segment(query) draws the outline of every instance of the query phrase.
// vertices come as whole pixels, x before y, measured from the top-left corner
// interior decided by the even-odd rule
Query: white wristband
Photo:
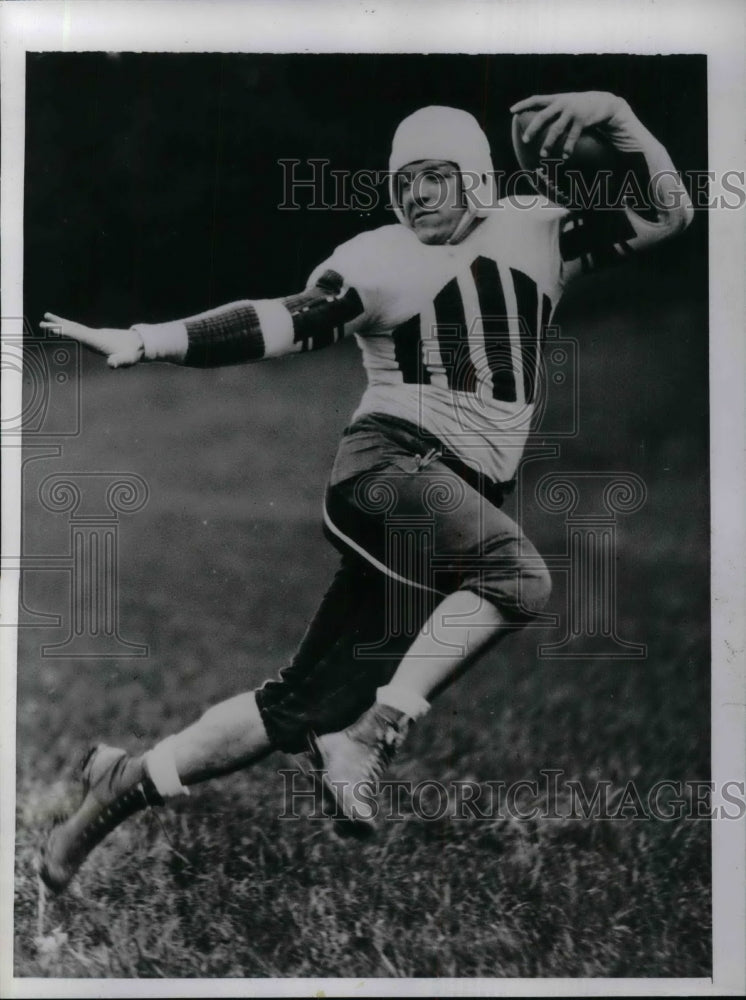
[[[186,326],[181,320],[158,324],[136,324],[131,327],[142,337],[145,358],[152,361],[161,360],[180,362],[184,360],[189,346],[188,335]]]

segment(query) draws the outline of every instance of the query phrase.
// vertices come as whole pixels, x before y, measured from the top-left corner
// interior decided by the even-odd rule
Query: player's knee
[[[517,572],[514,578],[501,586],[495,603],[508,613],[508,617],[518,622],[525,623],[537,617],[548,603],[552,589],[552,581],[546,566],[532,566],[528,572]]]
[[[548,603],[552,589],[551,576],[543,559],[527,539],[517,538],[506,541],[501,540],[488,550],[480,574],[480,591],[510,618],[517,622],[526,622],[537,616]]]

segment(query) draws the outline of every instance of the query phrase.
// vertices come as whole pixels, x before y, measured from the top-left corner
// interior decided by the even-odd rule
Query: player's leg
[[[75,812],[52,830],[43,851],[39,872],[48,886],[61,892],[93,848],[120,822],[146,806],[159,805],[172,796],[186,793],[189,785],[248,766],[283,745],[291,728],[302,750],[308,717],[320,722],[319,712],[304,706],[312,691],[315,699],[323,699],[323,682],[334,683],[333,673],[318,674],[312,683],[308,678],[327,651],[337,643],[340,636],[360,614],[359,607],[370,600],[358,563],[347,559],[335,577],[303,639],[283,681],[271,682],[258,692],[245,692],[211,707],[193,724],[165,739],[143,755],[131,756],[121,749],[102,745],[91,750],[82,765],[83,800]],[[378,678],[371,678],[368,701],[350,700],[347,714],[341,713],[339,725],[345,725],[372,702]],[[264,715],[261,703],[263,697],[275,707]],[[277,721],[285,712],[284,726]]]
[[[320,736],[314,742],[315,762],[346,815],[365,826],[376,810],[370,789],[405,736],[410,722],[428,711],[430,699],[463,672],[492,644],[533,619],[549,597],[550,579],[543,561],[513,520],[438,462],[425,473],[399,469],[394,478],[382,472],[362,477],[355,483],[337,485],[330,498],[331,516],[342,534],[354,522],[350,510],[365,518],[369,528],[369,552],[375,551],[391,573],[419,572],[419,582],[441,595],[436,607],[410,645],[388,684],[378,690],[375,704],[348,729]],[[419,522],[422,528],[419,549],[426,549],[426,560],[395,561],[392,555],[405,549],[394,537],[405,523],[410,530]],[[397,496],[383,516],[364,496],[382,495],[387,490]],[[440,495],[433,507],[425,502]]]
[[[323,649],[319,646],[312,662],[293,661],[277,678],[264,684],[257,692],[257,701],[273,746],[293,755],[307,751],[308,732],[325,733],[338,729],[352,722],[374,702],[377,689],[388,682],[435,604],[432,597],[390,580],[377,570],[362,564],[354,557],[359,572],[354,586],[360,599],[344,608],[344,628]],[[393,606],[399,617],[393,623],[386,611]]]
[[[274,746],[296,755],[299,766],[316,785],[321,779],[313,750],[315,737],[349,726],[376,701],[376,692],[389,682],[407,650],[429,616],[437,600],[435,595],[392,579],[374,568],[367,567],[358,585],[364,598],[348,613],[346,627],[339,636],[309,668],[299,672],[294,666],[282,671],[278,680],[267,683],[257,694],[263,717]],[[321,781],[319,789],[329,805],[340,834],[364,835],[365,831],[347,819]]]
[[[350,631],[350,624],[368,613],[364,609],[375,600],[375,588],[371,591],[373,573],[358,560],[344,559],[308,627],[290,664],[281,671],[279,680],[268,680],[259,690],[243,693],[211,707],[192,725],[165,740],[152,751],[147,759],[152,770],[162,758],[167,769],[174,768],[184,786],[232,772],[247,766],[276,749],[289,750],[287,736],[277,724],[278,712],[270,709],[280,700],[289,701],[289,691],[296,703],[296,714],[313,714],[311,698],[322,699],[324,690],[334,686],[334,678],[323,677],[317,667]]]

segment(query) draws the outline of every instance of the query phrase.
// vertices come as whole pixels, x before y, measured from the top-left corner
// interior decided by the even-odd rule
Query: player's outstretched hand
[[[540,154],[543,158],[553,150],[560,153],[566,158],[571,154],[579,137],[584,129],[607,122],[627,104],[623,99],[609,92],[595,91],[535,95],[520,101],[511,106],[510,111],[514,114],[532,110],[537,112],[527,127],[523,135],[524,142],[528,142],[548,124]]]
[[[48,332],[72,339],[97,352],[106,355],[108,365],[113,368],[130,366],[136,363],[142,358],[143,350],[142,338],[138,332],[130,329],[94,328],[46,312],[39,328]]]

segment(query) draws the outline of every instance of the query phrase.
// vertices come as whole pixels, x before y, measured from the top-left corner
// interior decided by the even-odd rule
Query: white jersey
[[[391,225],[361,234],[341,246],[312,274],[310,285],[324,272],[334,271],[359,295],[365,310],[344,328],[357,336],[369,385],[353,418],[376,411],[404,419],[432,433],[465,462],[497,482],[512,479],[526,443],[540,385],[540,358],[542,335],[562,290],[562,266],[559,245],[561,223],[569,213],[550,203],[533,198],[505,200],[458,245],[425,245],[405,225]]]

